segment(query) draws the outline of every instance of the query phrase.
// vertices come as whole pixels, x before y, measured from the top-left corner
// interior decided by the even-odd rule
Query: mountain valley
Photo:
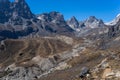
[[[16,0],[12,2],[8,0],[0,0],[0,80],[120,80],[120,43],[119,45],[120,39],[120,18],[119,14],[112,22],[105,23],[102,19],[98,19],[94,16],[90,16],[90,17],[83,21],[81,21],[77,20],[74,16],[70,19],[69,20],[65,20],[63,15],[60,12],[54,11],[47,13],[42,13],[38,15],[33,14],[25,0]]]

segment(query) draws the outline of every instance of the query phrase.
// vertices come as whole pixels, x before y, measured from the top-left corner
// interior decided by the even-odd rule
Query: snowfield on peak
[[[117,24],[117,23],[120,19],[120,15],[119,13],[116,17],[116,18],[109,22],[105,23],[107,25],[112,25],[110,26],[115,25]]]

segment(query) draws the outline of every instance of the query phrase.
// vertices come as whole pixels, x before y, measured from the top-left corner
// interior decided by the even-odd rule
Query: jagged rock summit
[[[103,27],[104,27],[104,23],[101,19],[97,19],[95,16],[91,16],[85,21],[84,25],[85,23],[86,27],[92,28]]]
[[[63,15],[61,13],[54,11],[53,11],[49,13],[45,13],[38,15],[38,19],[42,20],[40,21],[53,22],[54,23],[65,22]]]
[[[70,20],[67,21],[67,24],[73,29],[75,29],[79,27],[79,23],[77,19],[73,16]]]
[[[68,34],[72,35],[73,29],[72,29],[69,27],[64,19],[63,15],[61,13],[54,11],[49,13],[45,13],[38,15],[37,19],[38,18],[41,22],[42,27],[45,31],[49,32],[50,36],[52,32],[52,34],[54,34],[58,33],[56,34],[61,34],[70,35]]]
[[[30,9],[25,1],[26,0],[16,0],[13,2],[12,3],[8,0],[0,0],[0,16],[1,14],[0,19],[0,23],[11,22],[12,23],[16,20],[21,19],[22,22],[22,18],[29,19],[33,18],[34,16],[30,10]]]
[[[73,31],[66,23],[66,21],[64,19],[63,15],[58,12],[53,11],[53,12],[42,14],[37,19],[37,16],[31,12],[31,11],[28,5],[25,0],[16,0],[12,2],[11,2],[8,0],[0,0],[0,41],[1,39],[12,38],[26,37],[35,36],[39,36],[37,37],[41,36],[56,35],[71,35]],[[44,20],[40,20],[39,18],[41,17]]]
[[[98,19],[94,16],[91,16],[87,19],[83,21],[78,21],[74,16],[69,20],[68,19],[67,24],[74,30],[78,32],[81,32],[81,30],[86,29],[86,30],[91,29],[103,27],[105,26],[104,22],[100,19]]]

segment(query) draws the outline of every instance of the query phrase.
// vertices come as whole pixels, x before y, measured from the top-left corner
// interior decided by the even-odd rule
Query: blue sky
[[[96,16],[96,17],[104,20],[105,22],[110,21],[115,18],[118,13],[120,13],[120,0],[26,0],[30,7],[33,13],[38,14],[45,12],[57,11],[63,14],[65,18],[65,19],[69,19],[70,17],[74,16],[79,20],[84,20],[90,16]]]

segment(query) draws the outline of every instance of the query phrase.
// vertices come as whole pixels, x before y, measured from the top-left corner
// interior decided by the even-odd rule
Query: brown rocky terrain
[[[113,39],[113,40],[110,41],[112,42],[108,42],[109,46],[105,49],[100,49],[96,43],[96,42],[92,43],[92,45],[86,46],[86,48],[82,51],[75,57],[74,57],[67,61],[67,65],[71,66],[69,67],[64,67],[64,69],[58,70],[40,78],[39,80],[49,80],[47,79],[52,80],[84,80],[79,77],[79,76],[81,72],[81,69],[84,67],[88,67],[90,70],[90,75],[86,77],[88,78],[85,80],[119,80],[120,78],[120,56],[119,51],[120,53],[119,44],[118,45],[116,44],[115,46],[115,43],[113,48],[113,41],[117,39]],[[97,44],[102,42],[97,41],[97,43]],[[117,42],[118,42],[120,41],[115,41],[114,43]],[[106,45],[107,43],[107,42],[105,43]]]
[[[97,39],[93,41],[90,36],[88,39],[84,38],[85,39],[79,38],[74,38],[63,36],[58,36],[54,37],[48,37],[29,39],[20,39],[16,40],[12,39],[8,39],[4,41],[1,41],[0,52],[0,69],[1,67],[0,76],[1,76],[0,80],[8,79],[9,80],[19,80],[17,79],[26,80],[75,80],[81,80],[79,76],[83,67],[87,67],[90,71],[90,75],[88,77],[87,75],[87,80],[107,80],[105,79],[112,80],[119,80],[120,76],[119,74],[120,72],[119,63],[120,59],[120,55],[119,53],[120,51],[119,46],[120,48],[119,41],[120,41],[119,36],[111,39],[112,38],[106,38],[109,39],[104,42],[104,40],[102,39]]]
[[[48,56],[61,53],[67,50],[69,50],[73,47],[70,45],[66,44],[66,43],[61,41],[58,39],[41,38],[40,38],[36,38],[38,39],[32,39],[28,40],[24,39],[18,40],[14,40],[10,39],[9,41],[9,39],[4,41],[4,44],[1,44],[0,57],[0,61],[1,65],[5,66],[3,65],[6,65],[7,66],[12,63],[15,62],[15,63],[19,63],[29,60],[38,55],[42,57],[48,57]],[[3,50],[2,48],[3,46]]]
[[[34,67],[41,70],[39,71],[41,72],[37,72],[39,75],[46,71],[47,71],[53,67],[54,67],[69,57],[73,56],[72,53],[69,56],[68,51],[71,51],[74,45],[76,45],[79,41],[82,42],[82,38],[81,40],[75,39],[70,38],[70,37],[61,36],[59,36],[54,37],[48,37],[29,39],[20,39],[16,40],[12,39],[8,39],[3,41],[1,41],[0,48],[0,77],[2,77],[7,75],[11,76],[8,74],[12,74],[17,70],[18,70],[22,71],[18,73],[21,76],[22,73],[27,76],[27,73],[25,73],[26,72],[21,70],[27,70],[24,68],[34,68]],[[28,69],[31,70],[36,71],[38,70],[32,69]],[[29,79],[31,80],[35,76],[33,76]],[[0,80],[5,79],[3,78],[1,78]],[[8,78],[6,77],[5,77],[6,80]],[[35,73],[31,73],[31,75],[33,74]],[[20,78],[21,80],[22,78],[20,77]],[[18,79],[20,79],[19,78],[15,78]],[[67,55],[62,55],[65,54]],[[17,76],[17,72],[16,74]],[[13,75],[12,77],[14,77]],[[28,79],[30,78],[26,78]],[[23,79],[24,80],[24,77]]]

